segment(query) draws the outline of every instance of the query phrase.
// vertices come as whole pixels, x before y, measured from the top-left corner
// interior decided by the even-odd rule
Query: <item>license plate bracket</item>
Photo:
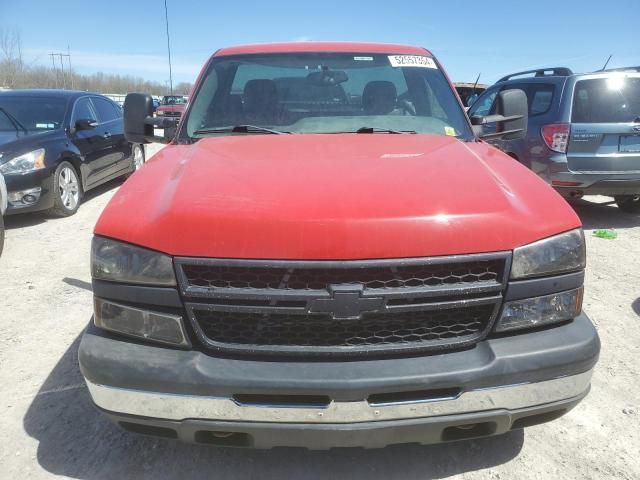
[[[619,153],[640,153],[640,135],[621,135],[619,143]]]

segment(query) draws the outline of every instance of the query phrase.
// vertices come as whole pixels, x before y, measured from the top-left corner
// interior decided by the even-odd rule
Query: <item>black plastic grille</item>
[[[479,306],[456,308],[434,311],[379,313],[364,314],[360,320],[335,320],[330,315],[316,314],[273,314],[238,312],[224,312],[194,309],[193,314],[202,332],[214,344],[232,344],[241,345],[315,347],[357,347],[400,344],[417,344],[426,343],[437,344],[476,338],[488,327],[493,315],[495,305],[483,305]]]
[[[434,287],[485,282],[502,283],[506,260],[501,258],[476,261],[462,261],[453,263],[435,264],[377,266],[358,268],[330,268],[247,266],[205,265],[181,265],[189,286],[219,289],[247,289],[316,290],[328,289],[329,285],[342,284],[362,284],[364,289],[373,290],[393,288],[426,287]]]

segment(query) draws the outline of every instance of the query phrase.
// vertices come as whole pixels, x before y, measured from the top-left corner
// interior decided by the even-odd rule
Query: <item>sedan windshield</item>
[[[460,105],[448,81],[436,62],[430,56],[372,54],[368,53],[286,53],[230,56],[214,58],[207,71],[195,97],[181,133],[181,138],[195,139],[210,135],[267,133],[264,129],[292,133],[417,133],[454,136],[470,140],[473,135]]]
[[[181,96],[164,96],[161,103],[163,105],[175,105],[184,104],[187,102],[186,101],[185,97]]]
[[[35,131],[50,130],[61,128],[64,118],[67,103],[65,99],[52,97],[2,95],[0,98],[0,130],[13,130],[17,128],[20,130]]]

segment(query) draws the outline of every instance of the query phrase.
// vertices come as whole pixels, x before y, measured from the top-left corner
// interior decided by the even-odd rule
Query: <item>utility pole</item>
[[[166,33],[167,39],[168,56],[169,64],[169,76],[170,90],[170,94],[173,95],[172,73],[171,58],[170,41],[169,30],[168,15],[167,6],[167,2],[168,1],[164,0],[165,12]]]
[[[52,66],[55,76],[55,84],[56,90],[58,87],[58,76],[57,69],[55,64],[54,53],[50,53],[51,58],[52,62]]]
[[[56,88],[60,87],[59,86],[58,77],[58,71],[55,59],[57,57],[60,63],[60,67],[62,78],[62,84],[64,89],[67,89],[66,82],[67,84],[66,77],[64,67],[64,60],[65,56],[68,60],[68,67],[71,86],[73,87],[73,79],[72,75],[71,68],[70,52],[68,47],[68,53],[55,53],[51,52],[50,55],[52,59],[52,65],[54,70],[55,76]]]
[[[71,65],[71,60],[70,49],[69,44],[67,48],[67,53],[68,63],[70,75],[71,84],[71,88],[74,89],[74,82],[73,73]]]
[[[63,89],[67,90],[66,89],[66,80],[65,76],[64,67],[62,56],[62,54],[58,54],[59,56],[60,63],[61,67],[61,71],[63,83]]]

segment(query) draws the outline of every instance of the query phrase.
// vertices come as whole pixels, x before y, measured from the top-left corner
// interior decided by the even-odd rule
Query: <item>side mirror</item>
[[[155,136],[154,131],[155,128],[169,128],[176,127],[177,123],[174,119],[153,117],[153,100],[151,96],[147,94],[137,93],[131,93],[126,96],[124,104],[124,130],[127,141],[140,144],[153,142],[168,143],[173,139],[166,136]]]
[[[75,123],[75,128],[77,131],[84,130],[88,130],[96,128],[98,124],[96,120],[92,119],[78,119]]]
[[[484,117],[478,116],[471,117],[471,123],[475,126],[474,130],[479,137],[483,139],[494,139],[513,140],[522,138],[526,135],[528,124],[528,104],[526,94],[521,89],[502,90],[498,95],[496,99],[496,114]],[[482,134],[482,125],[495,122],[496,126],[496,133]]]

